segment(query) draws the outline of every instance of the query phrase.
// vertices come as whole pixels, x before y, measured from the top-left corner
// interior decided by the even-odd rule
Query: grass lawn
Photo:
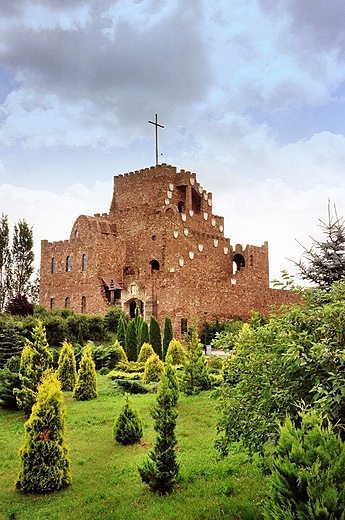
[[[70,448],[71,468],[73,481],[71,486],[62,491],[47,495],[23,495],[14,489],[14,481],[18,472],[20,461],[17,453],[24,440],[23,429],[25,418],[21,412],[11,412],[0,409],[0,519],[19,520],[85,520],[90,519],[115,520],[207,520],[223,518],[237,520],[261,519],[261,505],[266,493],[265,480],[256,464],[249,462],[245,453],[236,447],[228,458],[219,461],[214,445],[217,417],[215,402],[208,391],[191,397],[180,395],[176,433],[178,441],[178,458],[181,468],[178,483],[173,493],[164,497],[153,495],[141,481],[137,468],[146,456],[155,440],[153,420],[149,414],[149,406],[155,403],[155,394],[131,396],[133,405],[138,409],[144,424],[144,433],[141,443],[133,447],[125,447],[114,442],[112,435],[113,422],[124,402],[123,395],[114,388],[106,376],[99,376],[99,399],[82,403],[71,398],[71,393],[64,393],[67,408],[66,441]]]

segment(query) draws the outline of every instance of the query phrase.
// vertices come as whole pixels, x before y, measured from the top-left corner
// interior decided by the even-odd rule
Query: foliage
[[[224,362],[224,376],[225,382],[219,392],[222,414],[219,425],[219,431],[222,436],[217,443],[220,450],[225,454],[231,442],[236,441],[241,438],[252,451],[261,450],[266,442],[277,437],[277,422],[283,420],[287,412],[295,422],[299,420],[295,404],[302,401],[320,410],[343,436],[345,431],[345,348],[345,282],[335,282],[328,294],[321,290],[307,293],[305,305],[293,305],[281,309],[272,315],[269,323],[254,330],[246,326],[239,335],[231,360]]]
[[[17,295],[12,297],[9,301],[6,307],[6,312],[12,315],[21,315],[19,316],[34,315],[34,305],[28,301],[27,295],[18,293]]]
[[[339,436],[335,435],[330,424],[323,426],[322,421],[314,410],[300,412],[301,422],[300,427],[296,427],[288,416],[284,425],[280,427],[279,439],[277,444],[270,482],[270,493],[265,505],[265,520],[288,520],[297,519],[302,520],[335,519],[345,519],[345,445],[341,440]]]
[[[203,347],[198,337],[196,323],[190,328],[190,334],[186,335],[185,339],[187,350],[187,363],[185,368],[182,386],[182,391],[188,395],[196,394],[203,390],[209,389],[211,385],[206,359],[203,351]]]
[[[107,333],[105,325],[104,317],[97,315],[88,315],[87,318],[88,330],[88,334],[87,339],[90,341],[102,341],[107,339]]]
[[[150,339],[150,343],[152,346],[154,350],[159,357],[161,360],[163,356],[162,349],[162,344],[160,326],[158,320],[154,317],[156,316],[151,316],[150,319],[150,325],[149,329]]]
[[[8,320],[0,329],[0,367],[3,367],[8,359],[15,355],[20,356],[22,348],[18,328],[12,320]]]
[[[75,388],[74,387],[73,397],[78,400],[91,400],[97,398],[98,394],[97,376],[95,368],[95,364],[92,358],[92,351],[90,346],[86,346],[83,351],[83,352],[77,376],[77,380]]]
[[[166,357],[170,356],[172,359],[172,364],[175,365],[185,365],[187,361],[187,357],[184,349],[182,345],[177,339],[174,338],[170,341],[166,355]]]
[[[31,412],[31,409],[36,400],[38,388],[46,371],[51,367],[52,357],[49,351],[48,344],[46,338],[45,330],[40,320],[38,320],[36,325],[33,330],[32,335],[32,341],[27,343],[22,352],[19,376],[21,384],[21,388],[15,388],[14,392],[16,397],[18,408],[23,410],[28,416]]]
[[[120,317],[123,317],[125,320],[125,315],[122,309],[118,307],[111,307],[107,312],[104,317],[105,326],[108,331],[115,333],[117,333]]]
[[[17,222],[19,223],[14,225],[14,231],[11,252],[11,295],[28,293],[27,292],[30,286],[30,278],[34,271],[33,264],[34,259],[33,246],[33,228],[28,226],[27,222],[24,219]]]
[[[73,391],[76,384],[77,375],[76,368],[76,362],[73,349],[71,344],[64,340],[62,347],[59,358],[58,364],[57,377],[61,384],[61,389],[64,391]]]
[[[3,214],[0,221],[0,311],[3,311],[9,291],[7,275],[10,261],[9,234],[8,216]]]
[[[115,370],[110,371],[107,376],[110,379],[115,380],[120,379],[137,380],[141,380],[142,376],[142,372],[128,372],[123,370],[117,369],[113,369]]]
[[[140,350],[138,357],[138,363],[146,363],[147,359],[153,354],[154,354],[154,351],[151,344],[147,343],[143,343]]]
[[[221,333],[226,325],[226,322],[222,323],[219,322],[218,317],[214,323],[210,323],[206,321],[204,321],[200,337],[202,342],[204,346],[206,345],[210,345],[217,334]]]
[[[312,245],[309,249],[303,246],[304,252],[300,261],[294,263],[299,269],[301,279],[310,281],[315,286],[321,288],[322,290],[329,291],[333,283],[342,279],[345,275],[345,225],[344,218],[339,218],[335,206],[334,208],[335,216],[331,215],[330,206],[328,202],[328,219],[326,223],[319,219],[321,229],[325,237],[325,241],[320,241],[313,239]]]
[[[167,385],[171,392],[171,402],[175,407],[177,403],[179,398],[179,383],[178,381],[176,369],[172,362],[172,360],[171,356],[167,356],[166,359],[165,372],[167,380]]]
[[[260,313],[256,311],[251,311],[250,319],[249,324],[252,329],[256,329],[268,323],[265,317]]]
[[[243,320],[230,320],[232,321],[225,322],[223,330],[219,332],[216,332],[214,338],[211,342],[211,346],[216,349],[222,349],[227,351],[232,350],[236,342],[238,335],[242,328],[243,324]]]
[[[140,347],[145,343],[150,343],[149,328],[148,324],[144,319],[143,321],[140,328]]]
[[[163,361],[161,361],[156,353],[153,353],[147,360],[145,364],[145,368],[143,376],[143,382],[147,384],[152,382],[156,382],[160,381],[162,376],[164,372],[164,365]]]
[[[7,360],[4,366],[0,371],[0,406],[7,409],[17,409],[17,402],[15,397],[13,393],[14,388],[19,388],[20,386],[19,372],[20,362],[20,358],[17,356],[13,356]]]
[[[41,318],[43,323],[45,327],[47,340],[50,346],[60,346],[68,335],[66,319],[59,313],[52,311]]]
[[[129,361],[137,361],[138,354],[137,349],[137,341],[136,324],[134,320],[131,320],[128,324],[126,332],[126,348],[127,356]]]
[[[176,481],[179,471],[179,466],[176,455],[175,447],[177,443],[175,431],[177,416],[178,415],[173,403],[172,391],[169,387],[166,375],[163,376],[157,392],[157,400],[156,407],[151,410],[151,414],[155,422],[154,428],[157,433],[157,436],[154,448],[149,454],[147,459],[138,469],[140,475],[143,482],[149,485],[152,491],[162,495],[171,492]]]
[[[165,317],[164,328],[163,339],[162,348],[163,360],[165,360],[166,355],[170,342],[173,338],[173,334],[171,318],[168,316]]]
[[[119,414],[115,420],[113,428],[114,437],[116,441],[124,445],[130,445],[135,444],[140,442],[143,433],[142,422],[137,410],[133,409],[129,398],[129,394],[125,393],[125,403]]]
[[[122,390],[131,394],[144,394],[148,393],[152,391],[151,387],[147,385],[144,385],[140,380],[124,379],[118,379],[117,378],[116,383]]]
[[[127,323],[122,315],[121,315],[119,319],[117,333],[117,339],[127,354],[126,336],[127,324]]]
[[[60,386],[54,374],[49,374],[43,380],[38,389],[37,402],[33,407],[31,415],[25,425],[25,441],[19,452],[21,463],[20,473],[16,482],[16,486],[22,493],[49,493],[65,487],[71,483],[70,464],[68,453],[68,448],[64,441],[66,411]]]

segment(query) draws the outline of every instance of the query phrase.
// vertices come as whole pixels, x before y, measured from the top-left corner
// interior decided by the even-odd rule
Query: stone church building
[[[269,288],[268,242],[260,246],[232,246],[229,239],[224,237],[224,218],[212,213],[212,194],[199,185],[196,174],[165,164],[136,171],[115,176],[112,201],[109,212],[92,216],[80,215],[74,223],[69,240],[55,242],[41,241],[41,274],[40,303],[48,308],[68,308],[77,312],[105,314],[111,305],[119,306],[132,317],[138,308],[147,321],[154,314],[162,324],[166,315],[171,317],[175,336],[179,337],[195,316],[201,324],[206,318],[209,322],[241,317],[247,319],[252,309],[267,315],[272,304],[279,305],[296,299],[291,292]]]

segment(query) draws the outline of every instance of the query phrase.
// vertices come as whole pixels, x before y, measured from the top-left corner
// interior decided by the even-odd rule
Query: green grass
[[[155,394],[132,395],[132,403],[138,409],[144,424],[143,442],[133,447],[125,447],[114,442],[112,435],[113,422],[123,404],[123,396],[111,387],[111,382],[104,376],[99,376],[100,396],[95,401],[81,402],[72,399],[71,393],[64,393],[67,408],[66,441],[70,448],[71,467],[73,482],[68,489],[48,495],[23,495],[14,489],[14,481],[18,473],[20,461],[17,452],[23,441],[23,426],[25,419],[22,413],[0,410],[0,519],[23,520],[97,520],[159,520],[207,520],[223,518],[241,520],[261,519],[261,505],[266,493],[265,480],[257,464],[249,461],[245,453],[236,446],[228,458],[219,461],[214,445],[217,418],[214,401],[209,392],[187,397],[181,394],[178,406],[178,418],[176,431],[178,442],[178,458],[181,468],[178,484],[172,494],[162,497],[154,495],[141,481],[137,468],[146,456],[155,440],[153,421],[149,413],[149,407],[155,403]]]

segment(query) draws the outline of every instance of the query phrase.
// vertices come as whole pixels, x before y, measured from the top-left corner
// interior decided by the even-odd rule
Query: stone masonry
[[[247,320],[252,309],[268,315],[271,306],[296,301],[296,296],[289,292],[269,287],[268,243],[258,246],[232,246],[229,239],[224,237],[224,218],[212,213],[212,195],[197,182],[196,174],[183,170],[178,171],[172,166],[164,164],[142,170],[115,176],[112,202],[108,214],[80,215],[74,223],[69,240],[55,242],[41,241],[41,278],[40,303],[48,308],[63,307],[79,312],[104,314],[112,305],[118,305],[133,317],[137,307],[147,321],[154,314],[162,324],[166,315],[171,317],[175,336],[179,337],[195,316],[201,324],[206,318],[209,322],[241,317]]]

